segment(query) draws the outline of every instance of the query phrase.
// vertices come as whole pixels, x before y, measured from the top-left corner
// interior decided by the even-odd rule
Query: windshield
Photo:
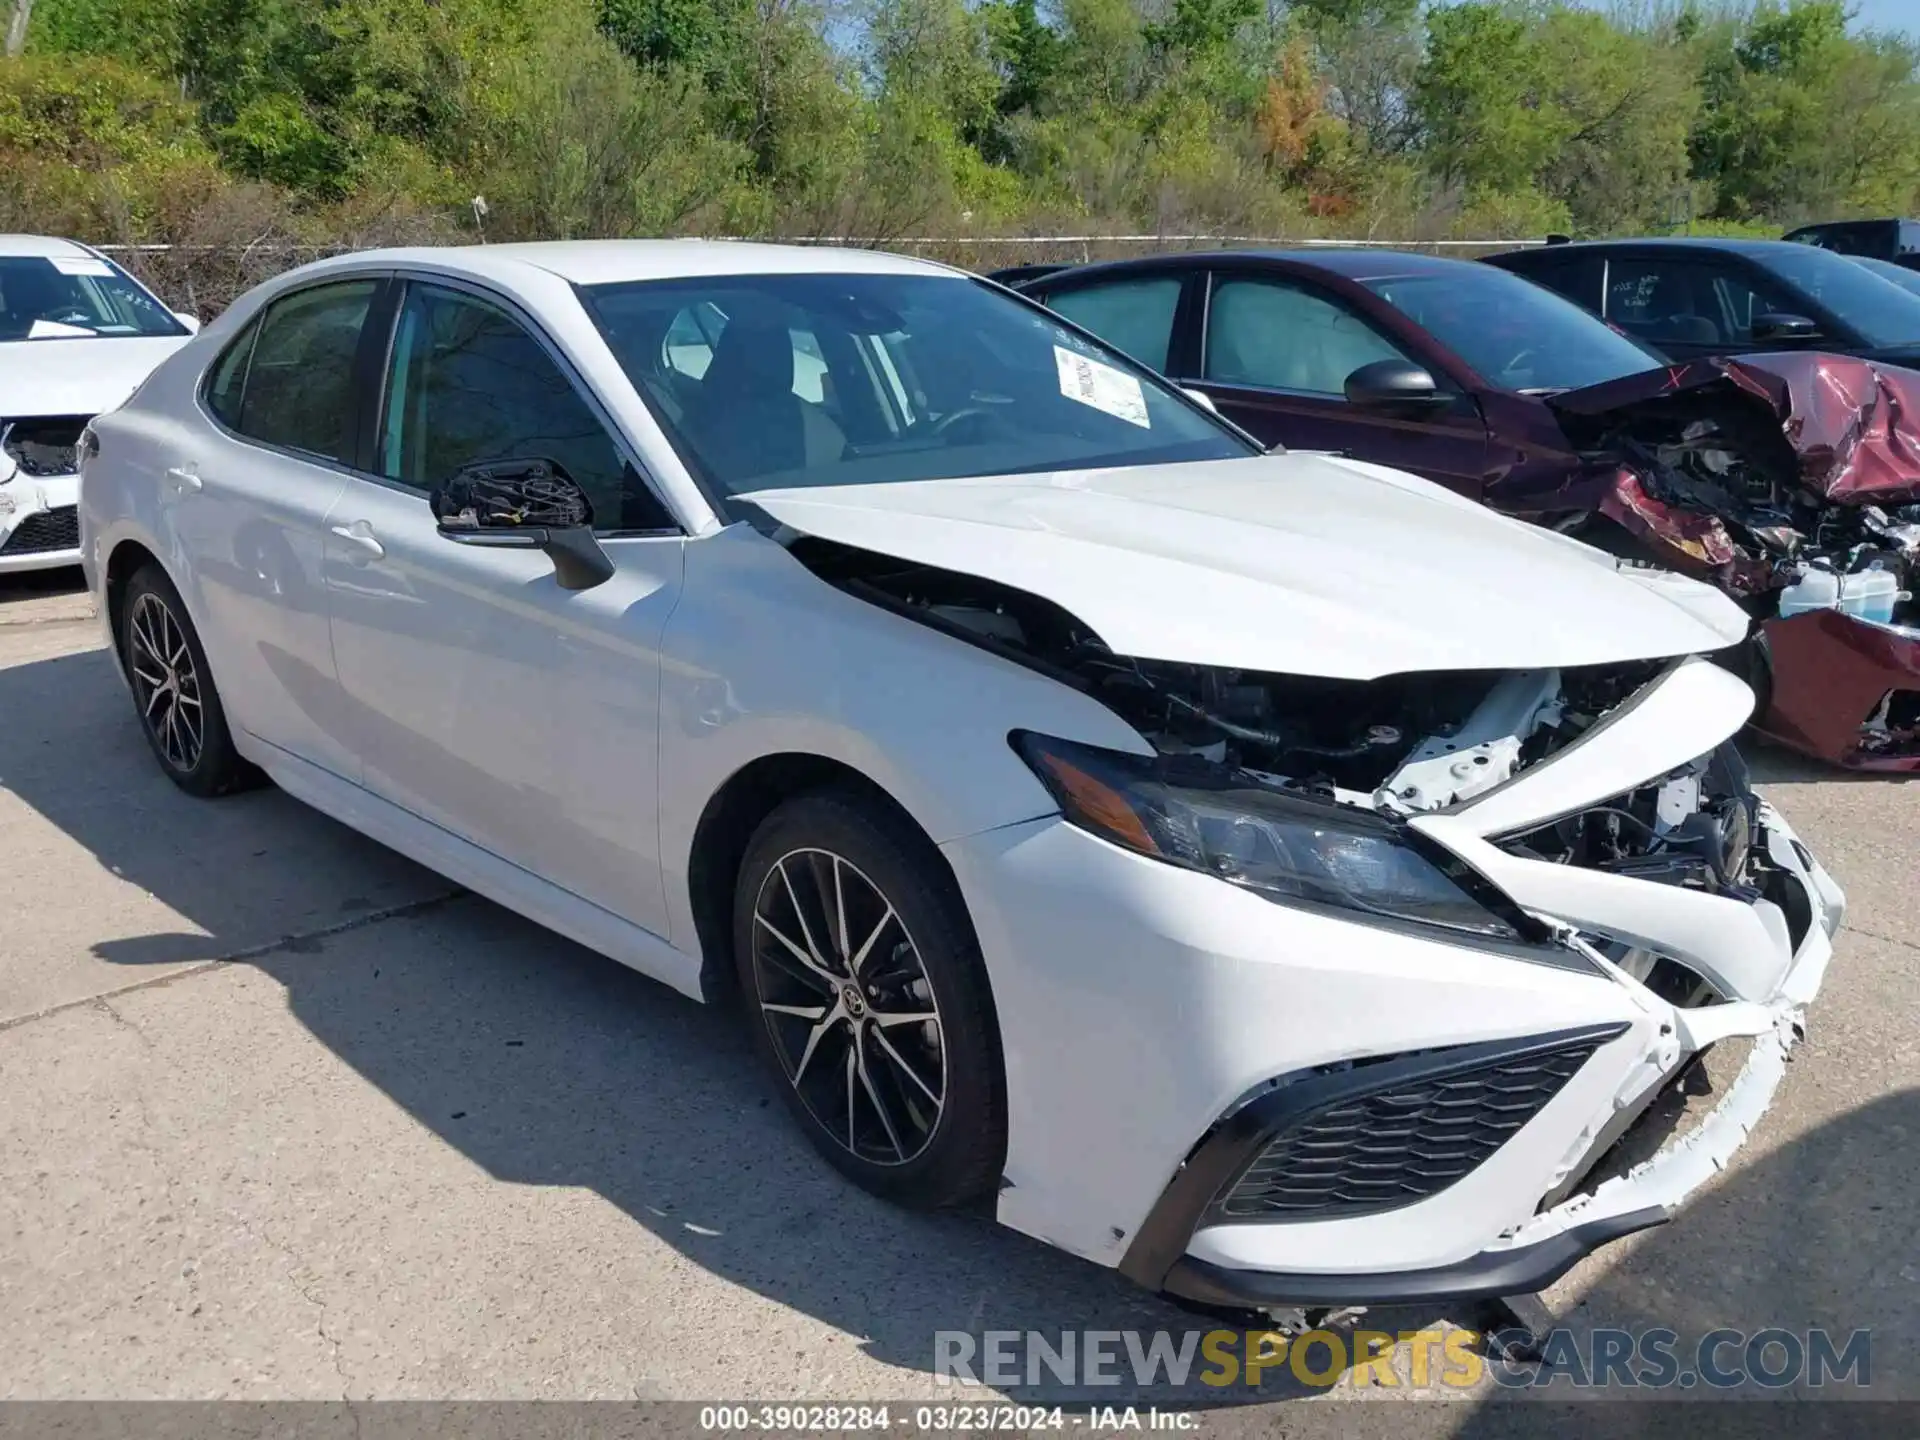
[[[163,305],[110,262],[90,255],[48,257],[0,255],[0,342],[83,338],[184,336],[189,333]]]
[[[1489,382],[1505,389],[1534,392],[1578,389],[1664,365],[1665,358],[1624,335],[1569,300],[1506,271],[1482,265],[1458,265],[1442,273],[1425,273],[1372,279],[1361,282],[1440,341]]]
[[[1036,308],[962,276],[794,274],[615,283],[580,287],[586,307],[627,374],[692,470],[720,497],[781,486],[858,484],[1241,457],[1258,451],[1155,376]]]
[[[1892,262],[1872,257],[1852,256],[1853,262],[1914,295],[1920,295],[1920,273]]]
[[[1799,246],[1771,248],[1762,259],[1766,269],[1792,284],[1858,334],[1870,346],[1881,349],[1920,346],[1920,296],[1890,283],[1851,258],[1817,248]]]

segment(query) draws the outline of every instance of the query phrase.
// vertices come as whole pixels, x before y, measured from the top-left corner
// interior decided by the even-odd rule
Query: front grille
[[[26,518],[0,545],[0,557],[76,549],[80,545],[77,506],[64,506],[38,512]]]
[[[77,470],[77,449],[80,436],[90,417],[75,416],[27,419],[0,426],[0,448],[13,459],[21,472],[32,477],[48,477],[72,474]]]
[[[1610,1036],[1588,1032],[1559,1044],[1491,1058],[1481,1064],[1447,1065],[1447,1051],[1436,1052],[1429,1073],[1407,1077],[1399,1061],[1378,1067],[1399,1073],[1358,1094],[1351,1087],[1321,1106],[1306,1111],[1268,1142],[1217,1207],[1223,1216],[1236,1219],[1327,1219],[1391,1209],[1428,1198],[1469,1174],[1538,1113]]]

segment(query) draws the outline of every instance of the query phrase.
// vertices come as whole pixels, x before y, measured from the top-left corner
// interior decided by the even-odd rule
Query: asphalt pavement
[[[978,1218],[910,1216],[854,1191],[814,1157],[756,1074],[732,1016],[713,1013],[465,892],[270,789],[203,803],[172,788],[148,754],[75,576],[0,582],[0,1398],[487,1398],[952,1399],[932,1374],[935,1331],[1193,1330],[1213,1324],[1138,1291],[1115,1276]],[[1540,1302],[1568,1326],[1872,1330],[1873,1392],[1920,1397],[1920,810],[1920,788],[1898,780],[1852,778],[1760,751],[1762,785],[1848,890],[1853,910],[1781,1095],[1730,1170],[1674,1222],[1593,1256]],[[1190,1387],[1142,1397],[1208,1406],[1309,1393],[1283,1376],[1257,1394]],[[1472,1429],[1476,1406],[1452,1406],[1434,1430]],[[1382,1329],[1461,1317],[1389,1315]]]

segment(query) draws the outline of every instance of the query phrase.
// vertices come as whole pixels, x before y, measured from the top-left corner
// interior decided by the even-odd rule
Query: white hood
[[[0,421],[39,416],[93,416],[119,407],[160,362],[187,343],[191,336],[170,337],[45,339],[0,343]]]
[[[1077,617],[1119,655],[1278,673],[1361,679],[1413,671],[1565,667],[1718,650],[1743,639],[1747,616],[1718,591],[1676,576],[1621,570],[1599,551],[1496,513],[1401,472],[1320,455],[1282,454],[1255,458],[1112,470],[758,491],[741,497],[798,532],[921,564],[979,576],[1049,599]]]

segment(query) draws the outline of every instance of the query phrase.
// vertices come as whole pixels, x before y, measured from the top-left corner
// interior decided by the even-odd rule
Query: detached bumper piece
[[[1346,1291],[1332,1303],[1343,1303],[1364,1287],[1373,1301],[1383,1301],[1382,1287],[1412,1285],[1411,1296],[1512,1293],[1474,1288],[1469,1265],[1400,1276],[1294,1276],[1234,1271],[1183,1256],[1193,1233],[1205,1223],[1345,1218],[1415,1204],[1465,1177],[1538,1113],[1599,1048],[1628,1028],[1622,1022],[1540,1036],[1448,1047],[1282,1077],[1222,1118],[1188,1157],[1139,1231],[1119,1269],[1144,1286],[1223,1303],[1312,1303],[1313,1298],[1279,1291],[1306,1286]],[[1590,1248],[1627,1231],[1611,1229],[1574,1253],[1560,1240],[1533,1257],[1535,1267],[1559,1265],[1555,1278]],[[1510,1252],[1489,1262],[1504,1271],[1515,1268]]]
[[[1769,739],[1837,765],[1859,770],[1904,773],[1920,773],[1920,629],[1871,622],[1831,609],[1770,621],[1763,629],[1763,653],[1771,675],[1772,704],[1755,727]]]
[[[1533,1245],[1486,1252],[1450,1266],[1394,1273],[1300,1274],[1234,1270],[1188,1256],[1178,1260],[1161,1287],[1167,1292],[1198,1303],[1247,1307],[1378,1305],[1491,1298],[1535,1293],[1554,1283],[1589,1253],[1624,1236],[1665,1223],[1671,1217],[1668,1209],[1654,1207],[1588,1222]]]

